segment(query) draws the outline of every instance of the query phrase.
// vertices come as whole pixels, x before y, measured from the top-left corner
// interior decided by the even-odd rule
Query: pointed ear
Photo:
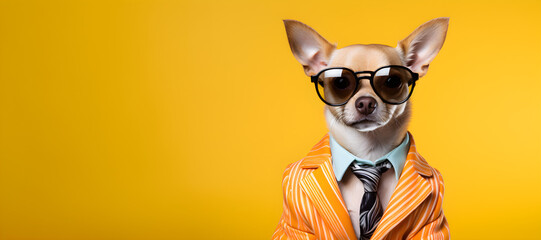
[[[436,18],[422,25],[415,30],[407,37],[398,43],[397,49],[402,55],[408,67],[414,72],[418,73],[421,77],[425,75],[428,69],[430,63],[435,57],[440,50],[444,42],[448,28],[449,18]]]
[[[306,75],[311,76],[316,74],[326,66],[328,65],[332,52],[336,49],[335,45],[331,44],[320,35],[312,28],[298,21],[292,20],[284,20],[285,27],[291,50],[296,59],[303,65]]]

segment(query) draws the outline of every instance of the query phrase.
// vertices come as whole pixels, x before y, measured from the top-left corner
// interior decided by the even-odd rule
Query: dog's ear
[[[397,49],[402,55],[408,67],[414,72],[418,73],[421,77],[425,75],[428,69],[430,63],[435,57],[440,50],[445,40],[449,22],[449,18],[437,18],[425,23],[412,32],[410,35],[398,43]]]
[[[328,65],[331,54],[336,49],[335,45],[331,44],[320,35],[312,28],[298,21],[292,20],[284,20],[285,27],[291,50],[296,59],[303,65],[306,75],[311,76],[316,74],[326,66]]]

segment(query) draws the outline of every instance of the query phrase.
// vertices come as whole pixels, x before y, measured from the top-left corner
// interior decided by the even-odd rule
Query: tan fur
[[[435,57],[443,45],[448,28],[449,18],[436,18],[420,26],[416,29],[407,37],[398,43],[397,49],[404,59],[405,64],[411,68],[415,72],[419,73],[420,77],[423,77],[427,71],[430,63]],[[414,51],[421,47],[429,48],[433,51],[425,51],[422,57],[418,54],[414,54]],[[422,41],[427,39],[431,39],[431,41]],[[422,46],[426,44],[431,46]]]
[[[306,74],[310,76],[315,74],[328,65],[328,60],[333,52],[336,48],[336,46],[331,44],[314,30],[306,24],[293,20],[284,20],[284,24],[286,25],[286,31],[291,49],[296,59],[302,64]],[[306,48],[314,49],[314,52],[306,51]],[[301,37],[301,39],[296,38],[293,36]]]
[[[291,49],[296,59],[303,65],[305,72],[308,76],[314,75],[323,69],[331,67],[347,67],[356,72],[361,71],[373,71],[383,66],[390,65],[402,65],[408,67],[421,76],[425,75],[429,64],[434,58],[443,44],[447,30],[448,18],[437,18],[422,25],[406,38],[399,42],[399,46],[395,48],[389,46],[376,44],[365,45],[359,44],[337,49],[314,30],[305,24],[292,20],[284,20],[286,30]],[[370,160],[375,160],[388,152],[398,145],[404,139],[411,114],[411,101],[398,105],[386,104],[376,95],[371,86],[368,79],[362,79],[358,90],[355,94],[345,105],[336,107],[325,105],[325,116],[330,133],[340,145],[358,157]],[[355,106],[355,100],[364,96],[370,96],[377,100],[377,107],[375,111],[367,116],[362,116]],[[361,121],[364,117],[369,121]]]

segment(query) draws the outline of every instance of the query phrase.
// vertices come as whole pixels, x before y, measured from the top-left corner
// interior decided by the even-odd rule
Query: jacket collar
[[[312,169],[314,170],[301,180],[301,187],[310,199],[324,220],[330,227],[335,236],[341,239],[356,239],[352,224],[348,214],[346,206],[339,189],[335,175],[332,169],[332,161],[329,143],[329,136],[327,133],[320,142],[316,144],[300,164],[300,167],[304,169]],[[382,239],[397,225],[422,203],[430,194],[432,190],[429,182],[425,177],[432,177],[432,169],[428,164],[416,151],[416,145],[410,132],[409,134],[410,146],[404,167],[396,188],[386,209],[381,221],[371,239]]]

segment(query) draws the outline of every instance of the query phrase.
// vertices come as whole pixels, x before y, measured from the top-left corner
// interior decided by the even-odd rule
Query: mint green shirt
[[[355,161],[360,164],[364,164],[374,166],[388,159],[394,169],[397,181],[399,179],[403,169],[409,149],[409,132],[401,144],[380,158],[373,162],[369,160],[361,159],[355,156],[337,143],[333,137],[329,133],[330,143],[330,147],[332,158],[332,162],[334,173],[336,177],[337,181],[341,181],[343,176],[353,161]]]

